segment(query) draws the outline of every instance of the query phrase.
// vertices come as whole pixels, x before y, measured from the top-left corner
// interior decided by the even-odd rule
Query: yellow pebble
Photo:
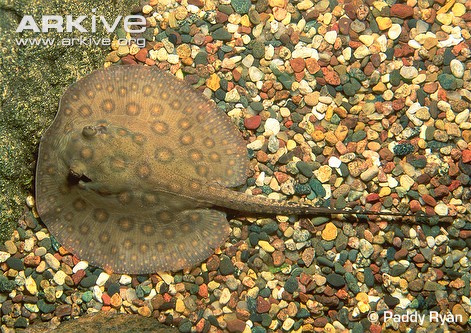
[[[323,132],[319,130],[316,130],[311,133],[311,137],[312,137],[314,141],[319,142],[317,141],[321,141],[323,140],[325,136]]]
[[[275,248],[270,244],[267,241],[259,240],[258,245],[266,252],[271,253],[275,251]]]
[[[427,142],[423,139],[422,138],[418,140],[418,144],[417,142],[419,148],[424,149],[427,147]]]
[[[185,309],[185,305],[183,301],[183,300],[177,298],[176,303],[175,310],[176,312],[183,313]]]
[[[372,88],[373,92],[378,93],[382,93],[387,90],[387,89],[386,85],[382,82],[380,82],[377,84]]]
[[[327,110],[325,114],[325,119],[329,122],[332,117],[334,112],[334,110],[330,105],[327,109]]]
[[[380,30],[385,30],[389,29],[392,25],[392,20],[388,17],[378,17],[377,16],[376,21]]]
[[[327,223],[324,229],[321,234],[322,238],[327,241],[330,241],[336,239],[337,235],[337,228],[334,223],[330,222],[328,223]]]
[[[206,86],[213,91],[215,91],[220,88],[220,80],[219,76],[215,73],[214,73],[210,75],[206,82]]]
[[[391,189],[388,187],[382,187],[380,190],[379,195],[380,197],[384,197],[390,195],[391,193]]]
[[[245,27],[250,27],[251,25],[251,23],[249,19],[248,15],[245,15],[241,17],[241,19],[240,24]]]
[[[460,3],[455,3],[455,4],[452,8],[452,13],[453,13],[455,17],[460,17],[466,13],[466,8],[464,4]]]
[[[357,301],[361,302],[368,303],[369,299],[367,294],[365,292],[361,292],[359,293],[355,296],[355,297]]]
[[[293,150],[296,146],[296,142],[295,141],[290,139],[289,141],[288,139],[286,146],[288,150],[289,151]]]
[[[435,125],[436,129],[443,130],[445,129],[444,121],[442,119],[438,119],[437,121],[436,119]]]
[[[360,310],[361,313],[365,313],[369,311],[370,309],[370,307],[368,303],[360,302],[357,305],[359,310]]]

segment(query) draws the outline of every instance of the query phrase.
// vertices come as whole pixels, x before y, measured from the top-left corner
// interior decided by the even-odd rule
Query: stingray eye
[[[82,131],[82,135],[86,138],[90,138],[96,135],[97,131],[94,127],[90,126],[85,126]]]

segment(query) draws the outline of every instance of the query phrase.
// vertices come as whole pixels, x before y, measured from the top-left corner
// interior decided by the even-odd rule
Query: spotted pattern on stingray
[[[191,134],[185,133],[180,138],[180,140],[181,144],[186,146],[190,145],[194,143],[194,138]]]
[[[191,149],[190,151],[189,149],[188,155],[190,159],[191,160],[195,162],[200,161],[203,159],[203,155],[201,151],[197,149]]]
[[[148,163],[144,162],[141,163],[136,166],[136,172],[138,176],[139,177],[143,179],[149,178],[149,177],[151,174],[151,169]]]
[[[138,115],[140,111],[139,108],[139,104],[135,103],[136,102],[131,102],[126,105],[126,114],[130,116],[136,116]]]
[[[153,90],[151,86],[150,85],[146,85],[142,88],[142,92],[145,97],[150,96],[152,94]]]
[[[146,136],[142,134],[138,133],[135,133],[133,136],[133,141],[138,145],[142,146],[146,141]]]
[[[168,133],[169,131],[169,126],[166,122],[162,121],[154,121],[151,126],[151,128],[155,134],[162,135],[164,135]]]
[[[93,216],[95,220],[101,223],[103,223],[107,221],[109,217],[109,213],[104,209],[100,208],[96,208],[95,210],[94,208],[94,214]]]
[[[91,116],[92,112],[92,111],[89,105],[83,105],[79,108],[79,112],[82,117],[87,117]]]
[[[164,147],[160,147],[162,148],[157,148],[154,154],[154,156],[157,161],[166,163],[170,162],[174,158],[174,154],[172,150],[168,148]]]
[[[108,268],[117,273],[150,273],[163,270],[177,270],[194,265],[208,257],[225,239],[230,232],[224,212],[213,209],[212,195],[217,199],[221,191],[228,187],[238,186],[245,182],[249,164],[244,140],[229,118],[212,103],[184,82],[157,68],[141,66],[113,66],[108,69],[97,71],[69,87],[62,98],[56,118],[41,140],[36,176],[36,201],[39,214],[50,231],[62,245],[90,264]],[[220,186],[220,190],[212,190],[209,186]]]

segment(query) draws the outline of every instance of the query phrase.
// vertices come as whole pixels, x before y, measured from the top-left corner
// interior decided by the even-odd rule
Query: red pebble
[[[370,193],[372,194],[368,194],[366,198],[366,202],[371,203],[376,202],[380,199],[379,194],[375,193]]]
[[[244,125],[247,129],[254,130],[258,128],[260,126],[261,122],[261,117],[260,115],[256,115],[254,116],[249,118],[245,118],[244,121]]]
[[[471,150],[466,149],[468,150],[463,150],[462,153],[462,162],[465,163],[470,163],[471,161]]]
[[[122,58],[121,59],[122,63],[128,65],[133,65],[137,64],[137,63],[132,55],[128,55]]]
[[[298,73],[299,72],[303,71],[305,67],[305,63],[304,59],[300,58],[294,58],[290,60],[290,64],[294,72]]]
[[[435,199],[431,196],[427,194],[424,194],[422,197],[423,201],[428,205],[433,207],[437,205],[437,203]]]
[[[371,324],[373,325],[370,325],[369,331],[372,333],[381,333],[382,331],[382,327],[376,324]]]
[[[325,81],[329,84],[335,86],[341,85],[340,84],[340,77],[338,73],[333,70],[326,67],[322,67],[321,69],[323,73]]]
[[[110,305],[110,297],[107,293],[103,293],[102,296],[103,304],[106,305]]]
[[[199,320],[195,326],[196,330],[197,333],[204,332],[205,323],[206,323],[205,319],[203,318],[200,320]]]
[[[421,210],[421,206],[419,202],[420,201],[415,200],[411,200],[410,203],[410,209],[412,213],[414,213]]]
[[[148,50],[144,48],[140,50],[139,50],[135,57],[138,61],[145,63],[147,58]]]
[[[74,285],[78,285],[85,275],[86,275],[84,270],[80,270],[78,271],[72,275],[72,279],[74,283]]]
[[[462,183],[458,180],[452,180],[450,185],[448,187],[449,191],[453,191],[458,188],[461,184]]]
[[[316,59],[310,58],[309,58],[305,60],[305,65],[307,69],[310,74],[314,74],[320,70],[321,68]]]
[[[447,186],[443,185],[441,185],[434,189],[434,196],[438,198],[441,198],[448,195],[449,194],[449,190]]]
[[[198,294],[199,296],[204,298],[208,297],[208,288],[206,284],[203,284],[199,286]]]
[[[390,15],[394,17],[398,17],[404,19],[408,17],[412,17],[414,13],[414,9],[411,7],[407,5],[403,4],[395,4],[391,6],[390,11]]]
[[[264,299],[263,297],[259,296],[257,298],[257,302],[256,309],[258,313],[267,313],[270,309],[270,302]]]
[[[31,266],[35,267],[39,265],[41,261],[41,258],[38,256],[26,256],[24,259],[24,264],[27,266]]]

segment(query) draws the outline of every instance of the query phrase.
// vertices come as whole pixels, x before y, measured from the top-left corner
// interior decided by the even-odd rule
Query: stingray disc
[[[109,268],[115,272],[140,273],[179,269],[191,266],[205,259],[222,243],[229,233],[229,227],[224,213],[212,209],[204,194],[208,186],[233,187],[245,182],[248,167],[248,159],[244,140],[229,118],[212,103],[184,82],[154,67],[136,66],[115,66],[104,70],[96,71],[69,87],[63,96],[55,120],[42,137],[37,165],[36,184],[37,209],[47,227],[60,243],[79,257],[97,266]]]

